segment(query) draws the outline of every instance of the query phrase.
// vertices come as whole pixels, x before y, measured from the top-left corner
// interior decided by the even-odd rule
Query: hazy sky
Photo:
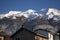
[[[40,9],[44,8],[48,9],[49,8],[55,8],[60,10],[60,0],[0,0],[0,13],[6,13],[12,10],[13,11],[25,11],[29,9],[34,9],[32,10],[40,11]]]

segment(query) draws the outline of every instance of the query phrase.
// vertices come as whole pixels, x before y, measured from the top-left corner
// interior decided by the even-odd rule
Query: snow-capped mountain
[[[53,8],[49,8],[47,13],[45,14],[49,17],[46,18],[50,19],[53,18],[53,20],[60,20],[60,10],[55,9]]]
[[[60,29],[59,25],[60,27],[60,10],[52,8],[49,8],[47,14],[46,12],[47,18],[50,24],[56,26],[54,27],[58,28],[59,31]]]
[[[9,11],[8,13],[5,14],[0,14],[0,31],[5,31],[8,34],[12,35],[14,32],[16,32],[24,23],[25,27],[27,27],[28,29],[32,30],[32,27],[34,28],[33,26],[43,25],[44,24],[44,25],[53,25],[54,26],[52,30],[49,30],[49,31],[52,31],[55,28],[55,26],[60,26],[60,21],[58,21],[58,20],[60,20],[60,11],[56,9],[53,8],[49,8],[48,11],[44,9],[41,10],[42,11],[42,13],[38,12],[35,11],[35,10],[29,9],[30,10],[24,11],[23,13],[22,11]],[[47,19],[45,19],[45,15]],[[47,27],[50,28],[50,27],[48,27],[48,26],[46,27],[47,28]],[[44,12],[43,10],[45,10]],[[43,15],[42,13],[44,13]],[[30,21],[28,21],[30,19]],[[58,27],[60,29],[60,27]],[[57,21],[56,20],[57,20]],[[55,26],[54,25],[55,25]],[[52,27],[51,27],[52,28]],[[31,28],[31,29],[30,29]]]
[[[24,12],[20,11],[9,11],[8,13],[4,14],[0,14],[0,31],[5,31],[6,33],[11,35],[19,29],[20,29],[20,28],[25,21],[26,23],[26,19],[28,22],[28,19],[33,19],[39,16],[42,17],[43,15],[42,14],[38,14],[35,10],[30,9]]]
[[[24,12],[20,11],[9,11],[8,13],[4,14],[0,14],[0,19],[4,18],[5,17],[9,18],[16,19],[16,17],[19,17],[23,15],[24,16],[29,19],[32,19],[38,16],[41,16],[42,18],[43,15],[36,12],[35,10],[30,9]]]

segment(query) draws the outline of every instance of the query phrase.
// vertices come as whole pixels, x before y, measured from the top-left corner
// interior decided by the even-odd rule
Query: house
[[[22,28],[20,29],[15,33],[11,36],[12,40],[48,40],[48,38],[43,36],[44,35],[39,35],[25,28]]]

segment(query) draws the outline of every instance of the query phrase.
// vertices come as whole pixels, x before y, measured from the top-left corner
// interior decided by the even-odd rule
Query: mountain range
[[[11,35],[16,32],[16,31],[22,27],[22,25],[24,25],[24,28],[30,29],[29,30],[35,30],[37,25],[38,26],[38,25],[43,25],[44,24],[44,25],[51,25],[50,27],[47,27],[48,29],[47,30],[54,32],[54,30],[57,31],[57,29],[60,30],[60,27],[59,26],[60,26],[60,10],[57,9],[51,8],[48,9],[48,11],[45,10],[42,10],[42,13],[39,12],[37,12],[35,10],[29,9],[29,10],[23,12],[22,11],[10,11],[8,13],[5,13],[5,14],[0,14],[0,32],[4,31],[3,32],[6,32],[7,34]],[[44,12],[45,14],[43,14]],[[53,26],[52,28],[51,26]],[[38,29],[39,27],[37,27]],[[47,28],[45,27],[45,29]],[[56,28],[54,29],[54,28]],[[46,12],[45,11],[46,11]],[[50,29],[50,30],[49,29]],[[52,30],[51,29],[52,29]]]

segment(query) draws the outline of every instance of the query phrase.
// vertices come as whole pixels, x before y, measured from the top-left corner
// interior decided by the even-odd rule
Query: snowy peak
[[[49,8],[49,9],[46,15],[52,14],[56,15],[60,15],[60,10],[58,10],[53,8]]]
[[[22,13],[21,12],[15,11],[10,11],[9,13],[5,14],[5,18],[6,17],[18,14],[18,13]]]
[[[27,18],[32,19],[38,16],[41,16],[42,18],[43,15],[36,12],[35,10],[30,9],[28,10],[23,12],[21,11],[9,11],[8,13],[4,14],[0,14],[0,19],[4,18],[5,17],[9,18],[16,19],[16,17],[20,17],[23,16]]]
[[[27,18],[27,15],[21,13],[23,12],[20,11],[9,11],[9,13],[7,13],[3,16],[9,18],[10,18],[10,17],[14,19],[16,19],[16,17],[19,17],[23,16]]]
[[[24,12],[27,12],[25,13],[31,14],[32,13],[33,14],[37,11],[30,9]]]
[[[23,13],[27,15],[28,15],[29,20],[30,19],[33,19],[39,16],[42,17],[43,17],[43,14],[38,13],[34,10],[30,9],[24,12]]]
[[[60,19],[60,10],[55,9],[53,8],[49,8],[47,13],[46,14],[48,17],[48,19],[53,18],[54,20],[58,20],[59,17]]]

